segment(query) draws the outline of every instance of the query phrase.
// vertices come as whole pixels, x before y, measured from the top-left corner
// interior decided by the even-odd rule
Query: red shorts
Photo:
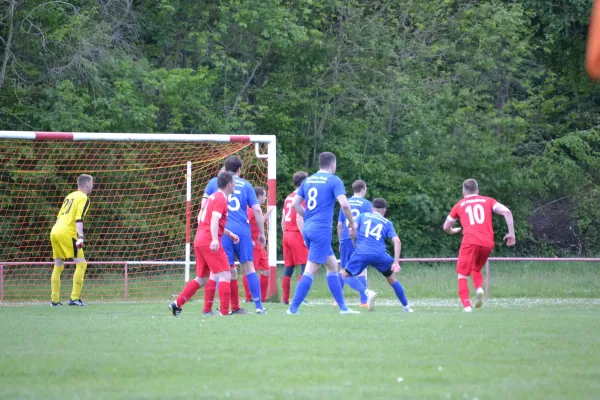
[[[293,267],[297,265],[306,264],[308,257],[308,248],[307,248],[301,233],[296,231],[292,231],[288,232],[284,232],[283,239],[283,244],[284,266],[287,267]]]
[[[456,270],[459,275],[469,276],[472,271],[481,271],[491,253],[493,248],[479,246],[477,245],[461,245],[459,252]]]
[[[196,259],[196,269],[198,277],[208,277],[211,272],[214,274],[221,272],[229,271],[230,269],[227,256],[222,246],[215,252],[211,250],[209,246],[201,245],[199,246],[194,246],[194,251]]]
[[[253,262],[255,270],[269,270],[268,256],[266,251],[264,247],[260,246],[253,247]]]

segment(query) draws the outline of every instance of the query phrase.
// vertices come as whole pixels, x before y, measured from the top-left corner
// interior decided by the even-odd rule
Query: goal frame
[[[31,131],[0,131],[0,139],[5,140],[61,141],[121,141],[130,142],[135,141],[144,142],[206,142],[255,143],[255,157],[267,160],[267,188],[268,194],[267,207],[274,208],[268,219],[268,244],[267,249],[269,266],[270,270],[268,295],[271,296],[277,293],[277,233],[276,176],[276,135],[245,135],[158,133],[102,133],[80,132],[53,132]],[[192,164],[188,161],[186,179],[186,234],[185,257],[185,282],[189,281],[191,268],[192,218],[191,212],[192,190],[191,184]],[[259,144],[267,144],[267,154],[260,154]]]

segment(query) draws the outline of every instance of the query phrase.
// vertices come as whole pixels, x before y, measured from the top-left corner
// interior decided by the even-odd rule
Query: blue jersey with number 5
[[[356,222],[357,217],[361,214],[365,212],[372,212],[372,203],[368,200],[364,198],[358,196],[354,196],[348,199],[350,205],[353,218]],[[347,219],[345,215],[341,209],[339,213],[338,222],[342,222],[342,232],[341,241],[346,241],[351,239],[348,230]]]
[[[380,254],[386,252],[386,239],[397,236],[392,223],[378,213],[367,212],[359,215],[356,221],[357,225],[356,248],[356,253],[365,254]]]
[[[305,199],[304,231],[331,231],[331,225],[333,221],[334,207],[338,195],[345,194],[345,188],[340,178],[327,172],[318,172],[304,180],[297,193]]]
[[[258,202],[255,192],[251,184],[247,181],[235,175],[235,189],[233,193],[228,196],[228,217],[226,225],[226,229],[238,234],[250,235],[250,227],[247,214],[247,208],[259,203]],[[217,180],[215,179],[210,181],[205,190],[205,195],[209,196],[218,190]]]

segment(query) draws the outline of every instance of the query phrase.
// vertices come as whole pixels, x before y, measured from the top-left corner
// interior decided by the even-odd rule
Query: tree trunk
[[[12,39],[14,24],[14,10],[15,0],[10,0],[9,5],[9,14],[8,12],[9,25],[8,36],[6,41],[4,55],[1,69],[0,70],[0,91],[2,90],[7,68],[8,62],[12,55],[11,50]]]

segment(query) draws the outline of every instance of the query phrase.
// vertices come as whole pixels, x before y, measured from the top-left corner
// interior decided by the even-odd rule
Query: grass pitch
[[[312,306],[302,306],[298,316],[287,316],[283,304],[268,304],[269,316],[201,317],[202,302],[193,301],[185,305],[182,315],[178,318],[168,317],[167,301],[152,303],[93,303],[86,307],[51,308],[46,305],[29,305],[0,308],[0,398],[89,399],[183,398],[220,399],[560,399],[593,399],[600,393],[600,317],[600,300],[591,298],[570,299],[516,298],[489,299],[482,308],[471,314],[462,313],[457,299],[411,299],[415,313],[406,314],[392,298],[391,290],[383,287],[375,312],[340,316],[322,290],[311,293]],[[352,303],[357,303],[346,288]]]

